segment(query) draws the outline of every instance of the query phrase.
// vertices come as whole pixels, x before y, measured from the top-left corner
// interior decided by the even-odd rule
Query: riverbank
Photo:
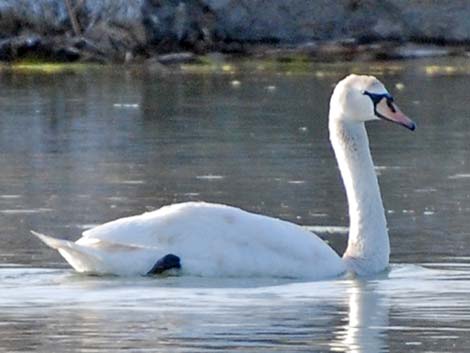
[[[198,61],[203,56],[213,52],[225,57],[246,56],[261,58],[271,57],[282,61],[298,55],[312,61],[363,61],[419,58],[431,56],[467,56],[470,50],[470,26],[466,14],[470,13],[470,3],[460,1],[432,3],[418,0],[405,0],[374,2],[366,0],[310,1],[304,0],[268,2],[261,0],[246,2],[235,0],[172,0],[166,1],[144,0],[35,0],[0,0],[0,61],[9,62],[28,60],[67,62],[122,63],[159,63],[163,65]]]

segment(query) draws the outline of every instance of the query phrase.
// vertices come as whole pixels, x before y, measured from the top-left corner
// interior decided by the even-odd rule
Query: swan
[[[351,74],[337,83],[330,100],[329,123],[330,138],[345,187],[349,208],[350,229],[347,249],[342,258],[319,237],[300,226],[286,221],[248,212],[231,206],[199,202],[187,202],[165,206],[157,210],[139,215],[118,219],[95,227],[82,233],[82,237],[75,242],[55,238],[36,232],[31,232],[50,247],[57,250],[76,271],[89,274],[140,275],[168,274],[175,275],[239,277],[277,277],[300,278],[315,280],[337,277],[349,272],[361,276],[377,273],[386,269],[389,262],[390,247],[385,215],[378,183],[369,148],[368,138],[364,122],[374,120],[385,120],[397,123],[411,130],[415,130],[415,123],[402,113],[382,83],[376,77]]]

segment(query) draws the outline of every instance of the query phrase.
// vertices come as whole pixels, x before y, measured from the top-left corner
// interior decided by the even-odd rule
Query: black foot
[[[174,268],[178,269],[181,268],[180,258],[178,256],[171,254],[167,254],[158,260],[152,268],[147,274],[148,275],[160,274],[170,269]]]

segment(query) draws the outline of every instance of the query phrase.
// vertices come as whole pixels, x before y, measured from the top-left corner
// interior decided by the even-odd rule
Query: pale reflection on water
[[[357,280],[348,290],[349,302],[348,301],[349,308],[348,321],[345,327],[344,334],[339,336],[342,338],[340,347],[346,348],[348,352],[355,353],[365,352],[370,353],[383,351],[387,349],[384,339],[384,328],[388,326],[389,322],[390,298],[379,294],[375,289],[366,288],[372,285]]]
[[[287,64],[271,72],[248,64],[230,74],[199,71],[161,76],[120,68],[48,74],[9,71],[1,73],[0,163],[0,351],[75,352],[125,351],[188,352],[202,351],[377,352],[467,351],[470,316],[468,263],[470,242],[466,225],[470,216],[469,169],[470,121],[467,116],[468,64],[458,59],[441,61],[374,64],[366,66],[358,64],[313,65],[308,72],[298,72]],[[345,278],[324,282],[298,283],[281,280],[175,278],[145,279],[84,277],[72,273],[60,257],[28,234],[31,229],[74,240],[83,230],[112,219],[154,209],[168,203],[190,200],[222,202],[296,222],[321,235],[341,254],[347,237],[347,211],[343,190],[327,134],[328,98],[335,82],[350,71],[374,73],[387,84],[402,109],[419,124],[415,133],[382,122],[367,125],[386,210],[392,245],[392,270],[387,274],[364,280]],[[452,71],[441,69],[451,66],[460,68]]]

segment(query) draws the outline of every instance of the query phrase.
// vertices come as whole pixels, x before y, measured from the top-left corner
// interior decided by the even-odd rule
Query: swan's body
[[[141,215],[121,219],[98,226],[84,233],[82,238],[75,243],[65,243],[58,247],[60,252],[74,268],[80,272],[114,273],[130,275],[147,273],[158,259],[169,253],[174,254],[181,258],[181,273],[186,275],[207,276],[236,276],[249,277],[256,276],[305,277],[317,279],[339,275],[345,271],[345,267],[340,257],[323,241],[298,225],[272,218],[250,213],[233,207],[215,204],[190,202],[163,207],[158,210]]]
[[[360,274],[369,274],[382,271],[388,266],[390,249],[383,206],[370,152],[364,121],[375,119],[379,116],[414,129],[414,124],[399,111],[381,83],[373,77],[350,75],[337,85],[331,99],[329,123],[330,135],[348,196],[350,223],[349,243],[343,258],[339,257],[323,240],[299,226],[285,221],[251,213],[236,208],[223,205],[192,202],[167,206],[155,211],[106,223],[84,232],[82,237],[74,243],[34,233],[50,247],[57,249],[77,272],[125,275],[147,275],[158,261],[170,253],[181,259],[178,274],[202,276],[285,277],[320,279],[338,276],[348,271]],[[387,99],[388,111],[382,99]]]

